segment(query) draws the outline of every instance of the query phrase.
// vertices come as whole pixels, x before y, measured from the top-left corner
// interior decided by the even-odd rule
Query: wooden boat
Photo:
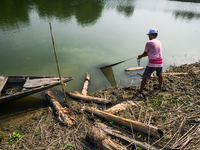
[[[5,103],[19,99],[24,97],[50,88],[60,84],[60,78],[57,76],[0,76],[0,104]],[[65,83],[72,80],[74,79],[71,77],[64,77],[66,76],[62,77],[62,82]]]

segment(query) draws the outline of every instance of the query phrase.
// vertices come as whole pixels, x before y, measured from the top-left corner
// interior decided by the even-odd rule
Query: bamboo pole
[[[67,100],[64,88],[63,83],[61,77],[59,66],[57,56],[55,45],[53,35],[52,29],[51,22],[49,22],[51,34],[53,45],[55,55],[57,66],[59,77],[60,77],[60,81],[62,88],[65,99],[66,100]]]

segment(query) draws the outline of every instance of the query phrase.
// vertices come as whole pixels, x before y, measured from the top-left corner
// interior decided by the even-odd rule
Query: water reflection
[[[100,18],[104,9],[114,9],[120,14],[124,15],[125,17],[129,17],[133,16],[134,10],[137,5],[135,4],[136,0],[114,0],[116,1],[110,0],[75,0],[77,1],[71,0],[64,0],[66,1],[60,0],[55,1],[43,0],[44,1],[38,0],[34,0],[30,1],[24,0],[19,1],[11,0],[0,0],[0,27],[3,31],[7,31],[19,29],[30,26],[30,21],[29,14],[32,10],[36,10],[36,11],[41,19],[51,21],[53,18],[61,22],[70,22],[74,17],[76,20],[78,25],[85,27],[86,26],[93,26]],[[200,18],[200,14],[196,12],[185,11],[181,11],[177,10],[177,11],[172,12],[176,19],[179,18],[187,20],[198,19]],[[196,3],[200,3],[200,0],[168,0],[170,1],[189,2]]]
[[[119,2],[116,7],[118,12],[120,13],[118,14],[124,14],[126,18],[127,17],[131,17],[133,14],[135,6],[134,5],[135,0],[128,0],[126,1],[119,1]]]
[[[117,86],[114,74],[112,68],[113,67],[108,67],[106,68],[100,69],[110,84],[112,86],[116,87]]]
[[[200,3],[200,0],[170,0],[168,1],[173,1],[186,2],[199,3]]]
[[[29,3],[27,0],[21,0],[20,2],[13,0],[1,0],[0,3],[0,27],[3,31],[7,31],[15,29],[18,29],[29,26],[30,25],[29,18],[29,13],[28,15],[29,10],[28,8],[30,4]]]
[[[66,1],[61,0],[57,0],[56,3],[51,2],[53,1],[46,0],[42,1],[39,0],[35,1],[36,8],[39,15],[42,19],[48,19],[55,18],[62,22],[70,21],[73,17],[73,15],[76,19],[78,24],[82,26],[89,26],[94,25],[96,21],[100,18],[102,11],[103,7],[103,3],[102,1],[84,0],[86,1],[79,0],[73,1],[75,0],[64,0]]]
[[[134,7],[130,6],[118,6],[117,8],[118,12],[119,12],[123,14],[127,17],[128,17],[132,16],[134,11]]]
[[[44,101],[44,100],[32,97],[25,97],[27,98],[23,98],[9,103],[1,104],[0,107],[0,121],[1,119],[0,123],[6,121],[7,118],[10,117],[17,115],[21,115],[26,112],[29,111],[31,111],[46,107],[48,106],[48,101]]]
[[[190,20],[190,21],[195,19],[199,19],[200,18],[200,14],[198,13],[193,12],[181,11],[175,11],[176,12],[173,12],[174,17],[175,15],[175,19],[179,19],[178,18],[185,20]]]
[[[174,11],[173,14],[175,17],[175,19],[179,19],[179,18],[183,20],[188,20],[190,21],[195,19],[199,19],[200,17],[200,13],[198,13],[193,10],[192,11],[188,11],[176,10],[178,11]],[[171,1],[185,2],[192,3],[200,3],[200,0],[168,0]]]
[[[55,1],[43,0],[44,1],[37,0],[29,1],[23,0],[19,1],[11,0],[0,0],[0,28],[4,31],[19,29],[30,26],[29,12],[35,9],[41,19],[51,21],[49,20],[55,19],[61,22],[68,22],[75,18],[76,18],[77,24],[81,26],[91,26],[95,24],[101,16],[104,8],[108,9],[113,8],[111,9],[116,9],[119,13],[124,15],[127,17],[133,16],[134,8],[133,4],[134,0],[117,1],[91,0],[75,0],[77,1],[71,0],[64,0],[66,1],[60,0]]]

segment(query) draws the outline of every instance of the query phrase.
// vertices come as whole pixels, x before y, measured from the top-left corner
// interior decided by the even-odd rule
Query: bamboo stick
[[[62,88],[65,99],[66,100],[67,100],[64,88],[63,83],[61,77],[59,66],[57,56],[55,45],[54,41],[52,28],[51,23],[52,22],[49,22],[51,34],[53,45],[55,55],[57,66],[58,72],[60,79],[60,81]]]

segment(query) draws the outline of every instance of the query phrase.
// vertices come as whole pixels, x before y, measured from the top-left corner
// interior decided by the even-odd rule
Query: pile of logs
[[[156,127],[136,121],[117,116],[115,114],[119,112],[127,109],[131,107],[137,107],[143,102],[138,102],[136,103],[132,101],[125,101],[120,104],[118,104],[106,110],[102,111],[95,108],[84,106],[83,109],[84,110],[88,112],[98,116],[110,122],[114,122],[116,124],[130,128],[148,135],[154,138],[160,138],[163,134],[161,130]],[[92,141],[98,148],[102,149],[111,150],[127,150],[126,146],[122,145],[121,144],[117,142],[112,140],[109,136],[110,135],[115,136],[122,139],[127,141],[136,146],[140,147],[144,149],[154,150],[158,150],[159,148],[149,145],[148,143],[136,141],[133,137],[131,137],[126,134],[119,131],[114,130],[104,124],[100,123],[95,123],[95,125],[90,128],[88,133],[87,135],[91,142]],[[63,108],[55,97],[48,91],[45,93],[47,98],[50,102],[54,109],[54,110],[58,116],[58,119],[64,124],[70,126],[68,127],[75,125],[76,123],[74,116],[69,113],[66,108]],[[85,81],[83,87],[82,93],[76,92],[78,91],[72,92],[66,92],[68,96],[69,96],[75,99],[94,102],[95,103],[106,104],[112,101],[105,99],[96,97],[88,96],[87,93],[88,86],[90,78],[90,76],[87,72],[86,75]]]
[[[97,109],[84,106],[84,110],[88,112],[92,113],[110,122],[112,121],[116,124],[130,128],[134,128],[132,129],[139,131],[148,135],[149,133],[150,135],[151,136],[155,138],[160,138],[162,135],[162,131],[160,130],[156,127],[146,124],[136,121],[135,121],[121,117],[108,113],[104,111],[101,111]]]
[[[133,135],[129,135],[126,133],[115,130],[114,130],[110,127],[109,127],[102,123],[95,123],[95,125],[91,128],[89,130],[88,135],[87,135],[91,142],[92,141],[95,145],[101,149],[110,150],[126,150],[127,148],[123,145],[112,140],[109,136],[110,135],[114,136],[115,137],[119,138],[126,141],[130,143],[130,145],[133,144],[136,146],[134,147],[139,147],[143,149],[154,150],[160,150],[163,148],[156,147],[149,144],[148,143],[135,140],[136,139],[131,136]]]

